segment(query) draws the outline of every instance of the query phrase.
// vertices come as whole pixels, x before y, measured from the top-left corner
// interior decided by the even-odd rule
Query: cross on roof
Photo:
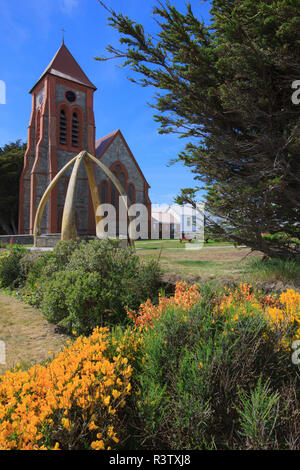
[[[66,32],[63,27],[62,30],[61,30],[63,34],[62,35],[62,42],[64,45],[64,33]]]

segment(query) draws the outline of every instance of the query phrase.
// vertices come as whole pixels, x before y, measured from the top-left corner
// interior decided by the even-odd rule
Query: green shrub
[[[278,407],[279,397],[278,392],[272,392],[269,386],[269,380],[264,385],[260,377],[255,388],[248,394],[243,391],[239,391],[240,406],[237,410],[239,415],[239,420],[241,429],[240,433],[246,440],[245,444],[248,449],[268,449],[272,444],[272,435],[278,419],[279,411]]]
[[[20,286],[24,282],[26,275],[22,269],[21,260],[23,256],[27,253],[26,249],[17,245],[15,245],[8,250],[1,253],[0,258],[0,279],[1,287],[7,287],[12,288]]]
[[[252,316],[246,315],[232,322],[227,315],[217,317],[211,308],[202,303],[190,309],[188,313],[170,308],[154,323],[154,327],[144,332],[143,357],[137,372],[136,384],[140,394],[137,404],[131,402],[132,434],[136,433],[136,441],[142,443],[144,448],[155,449],[238,449],[259,448],[263,449],[294,448],[300,437],[297,422],[300,416],[299,397],[299,381],[296,377],[295,367],[291,362],[290,351],[282,346],[282,341],[286,334],[280,327],[271,326],[267,319],[253,312]],[[257,416],[256,423],[254,417],[255,412]]]
[[[117,249],[117,242],[110,240],[95,240],[90,242],[72,243],[69,247],[68,242],[59,243],[51,255],[35,260],[29,270],[27,286],[31,293],[27,296],[30,302],[41,307],[49,321],[56,323],[70,332],[74,329],[81,333],[87,334],[96,326],[101,324],[112,325],[119,323],[124,325],[127,321],[125,307],[135,309],[148,298],[156,295],[160,285],[161,272],[158,263],[154,261],[143,264],[133,249]]]
[[[76,271],[60,271],[55,273],[53,277],[43,283],[42,309],[48,321],[55,323],[70,333],[73,329],[81,333],[90,333],[94,325],[103,325],[103,313],[108,300],[101,296],[101,289],[98,288],[101,284],[101,279],[98,273],[86,273],[82,270]]]
[[[65,267],[74,253],[80,246],[80,242],[78,241],[71,240],[69,241],[61,241],[54,247],[51,258],[53,258],[55,261],[57,268],[57,270],[62,269]],[[83,241],[81,246],[85,246],[85,241],[84,243]]]
[[[38,254],[31,254],[27,255],[22,258],[21,263],[23,266],[23,270],[26,274],[26,288],[29,289],[34,288],[38,280],[44,276],[47,276],[47,270],[50,264],[52,264],[52,259],[54,265],[54,258],[52,252],[48,252],[37,255]],[[57,269],[53,269],[54,273]]]

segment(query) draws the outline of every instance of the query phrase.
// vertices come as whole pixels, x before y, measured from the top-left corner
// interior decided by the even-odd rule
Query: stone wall
[[[144,180],[141,175],[137,167],[123,141],[119,134],[115,139],[101,158],[101,162],[105,164],[109,168],[114,162],[119,161],[126,167],[128,174],[128,184],[132,183],[135,185],[136,193],[136,202],[144,204]],[[97,166],[96,170],[96,181],[99,186],[101,180],[107,179],[103,171]]]
[[[77,228],[79,234],[84,235],[88,233],[88,181],[83,162],[82,163],[78,172],[78,176],[75,194],[75,205]],[[83,142],[83,149],[87,148],[87,134],[86,111],[86,93],[75,89],[70,86],[66,86],[61,84],[57,84],[56,89],[56,105],[66,102],[65,94],[68,90],[72,91],[76,94],[77,98],[73,105],[81,109],[83,120],[82,124],[83,128],[82,132]],[[73,166],[66,170],[64,177],[58,184],[58,227],[60,230],[63,209],[68,183],[72,170]],[[57,149],[57,159],[58,171],[74,157],[74,156],[82,150],[81,148],[74,152]],[[68,103],[69,106],[72,110],[72,104]]]
[[[33,235],[1,235],[0,238],[0,242],[6,243],[10,243],[11,238],[13,238],[13,243],[16,244],[24,245],[33,244]]]

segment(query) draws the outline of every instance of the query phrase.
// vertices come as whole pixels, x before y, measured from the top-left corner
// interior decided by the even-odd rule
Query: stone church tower
[[[131,203],[140,202],[148,207],[148,230],[150,235],[151,204],[148,194],[149,185],[139,167],[120,130],[115,131],[95,142],[95,127],[93,107],[93,95],[96,88],[90,81],[67,48],[63,43],[42,75],[30,92],[32,96],[32,108],[28,134],[28,144],[24,159],[24,166],[20,182],[19,221],[19,234],[32,234],[36,211],[40,200],[48,185],[62,167],[73,157],[84,149],[101,159],[116,175],[127,192]],[[79,169],[75,210],[77,230],[80,235],[95,235],[95,225],[91,199],[89,191],[87,176],[83,165]],[[59,233],[61,229],[62,212],[71,169],[68,169],[52,193],[43,215],[41,226],[42,233]],[[114,185],[108,181],[98,166],[95,170],[96,178],[102,203],[110,203],[114,205],[118,214],[118,198]]]

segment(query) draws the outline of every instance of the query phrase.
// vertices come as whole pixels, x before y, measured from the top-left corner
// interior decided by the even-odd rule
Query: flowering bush
[[[113,448],[119,440],[117,427],[120,422],[120,410],[124,407],[126,396],[130,394],[131,387],[130,378],[133,371],[126,358],[121,353],[122,346],[111,358],[114,349],[110,344],[109,332],[107,328],[96,328],[89,338],[81,337],[54,357],[48,365],[37,365],[26,371],[19,370],[11,371],[0,377],[0,449],[37,449],[41,450],[52,449],[92,449],[96,450]]]
[[[79,337],[45,365],[37,365],[26,371],[17,369],[0,376],[0,449],[95,449],[221,449],[298,449],[300,440],[299,378],[291,361],[290,341],[299,335],[300,294],[290,289],[279,296],[267,296],[253,290],[251,285],[243,284],[234,289],[225,288],[221,291],[208,292],[201,286],[177,283],[174,295],[170,297],[160,295],[157,305],[148,300],[140,306],[139,311],[128,310],[128,315],[134,323],[134,327],[95,328],[90,337]]]
[[[171,307],[177,309],[187,311],[198,302],[202,300],[202,297],[196,284],[189,287],[183,282],[177,282],[174,296],[170,297],[163,297],[159,292],[159,300],[158,305],[153,305],[151,300],[149,299],[143,304],[140,305],[138,312],[128,309],[127,313],[137,327],[144,327],[153,326],[153,322],[166,312],[167,309]]]
[[[134,403],[132,395],[129,401],[135,421],[131,423],[136,440],[148,449],[298,449],[300,440],[299,380],[296,366],[292,363],[290,344],[299,325],[299,294],[290,290],[279,296],[266,296],[253,290],[251,285],[242,284],[235,289],[227,288],[207,296],[204,288],[177,283],[174,297],[166,298],[161,295],[157,306],[150,301],[143,304],[137,312],[128,311],[129,316],[143,336],[142,359],[135,374],[135,389],[138,397]]]
[[[219,315],[228,315],[232,321],[236,321],[244,315],[260,314],[274,324],[290,326],[296,323],[296,330],[295,339],[300,337],[300,294],[291,289],[281,294],[280,297],[268,295],[263,295],[259,292],[255,292],[252,288],[252,284],[241,284],[233,290],[224,286],[224,294],[214,297],[215,313]],[[150,299],[140,306],[139,311],[127,310],[127,313],[137,327],[146,328],[153,325],[153,322],[166,312],[170,307],[176,311],[177,310],[188,312],[194,306],[205,300],[196,284],[189,286],[183,282],[177,282],[174,296],[170,297],[163,297],[159,294],[159,300],[158,305],[154,305]]]
[[[235,290],[225,289],[224,295],[219,299],[215,308],[216,312],[224,314],[229,313],[234,321],[238,321],[241,316],[246,315],[260,314],[268,319],[272,324],[288,328],[292,325],[296,327],[294,339],[300,338],[300,294],[291,289],[287,290],[278,297],[273,295],[264,296],[259,293],[253,292],[251,284],[240,284]]]

